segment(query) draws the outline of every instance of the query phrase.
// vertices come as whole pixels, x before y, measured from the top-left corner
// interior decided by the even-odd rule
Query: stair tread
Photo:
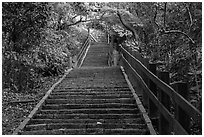
[[[124,98],[133,97],[133,95],[125,94],[111,95],[76,95],[62,94],[51,94],[51,97],[54,97],[52,96],[56,97],[60,97],[64,96],[62,97],[76,98],[90,98],[94,99],[95,97],[95,99],[106,98],[104,99],[109,98]]]
[[[134,100],[134,98],[130,97],[132,98],[122,98],[108,99],[92,99],[84,98],[70,99],[64,99],[60,98],[52,99],[48,98],[47,100],[51,100],[49,101],[54,100],[66,100],[64,101],[73,100],[94,100],[92,101],[97,100]]]
[[[114,98],[110,99],[112,98],[106,99],[101,98],[99,99],[93,99],[89,98],[88,100],[88,98],[74,99],[73,98],[71,99],[64,97],[65,98],[61,97],[59,98],[55,96],[56,97],[50,97],[46,100],[46,104],[98,104],[113,103],[119,103],[128,104],[132,103],[130,104],[135,104],[135,102],[134,98]]]
[[[43,124],[30,124],[26,126],[29,127],[41,126],[50,125],[77,125],[81,124],[82,125],[116,125],[120,126],[121,125],[119,125],[116,123],[105,123],[97,122],[99,123],[95,122],[97,123],[51,123],[45,124],[47,123]],[[125,124],[121,126],[125,126],[126,125],[132,125],[143,126],[146,124],[141,124],[133,123],[135,124],[123,123]]]
[[[99,119],[97,118],[104,119],[117,119],[130,118],[134,118],[141,117],[141,114],[133,114],[126,113],[122,114],[37,114],[32,118],[37,118],[37,119],[41,118],[45,119],[43,118],[49,118],[56,119],[60,118],[61,119],[84,119],[88,118],[93,119]]]
[[[54,92],[50,94],[52,95],[59,95],[57,94],[62,95],[67,95],[65,94],[73,96],[75,95],[86,96],[100,95],[101,96],[118,96],[127,95],[131,96],[132,94],[130,91],[128,92],[114,92],[116,93],[112,92],[98,92],[100,93],[96,92],[85,92],[87,93],[83,92],[85,93],[81,92],[83,93],[73,92]]]
[[[28,135],[34,134],[39,135],[47,134],[54,135],[54,134],[58,135],[69,134],[73,135],[73,134],[77,135],[94,134],[108,134],[106,135],[110,134],[115,135],[113,134],[118,134],[122,135],[121,134],[125,135],[128,134],[132,135],[136,134],[137,135],[144,134],[148,134],[148,131],[145,129],[124,129],[120,128],[116,129],[99,129],[101,128],[93,129],[89,129],[86,128],[82,129],[64,129],[48,130],[41,130],[29,131],[25,131],[21,133],[25,135],[27,134]]]
[[[84,99],[82,98],[87,99],[87,98],[92,99],[108,99],[123,98],[130,98],[132,97],[133,99],[133,96],[125,94],[123,95],[111,95],[113,96],[109,95],[70,95],[64,94],[66,95],[60,94],[62,95],[58,94],[51,94],[49,98],[60,98],[75,99],[80,98]]]
[[[130,124],[122,123],[124,124],[110,123],[104,123],[99,122],[95,123],[59,123],[43,124],[39,124],[27,125],[25,129],[25,130],[29,131],[27,130],[43,130],[41,129],[47,130],[62,129],[60,128],[67,129],[77,129],[90,128],[88,129],[93,128],[91,129],[98,128],[107,129],[118,128],[127,129],[131,128],[138,129],[143,129],[147,126],[144,124]]]
[[[64,93],[71,94],[111,94],[109,95],[118,94],[132,94],[129,90],[123,91],[125,90],[117,91],[112,90],[114,91],[107,91],[109,90],[105,91],[98,91],[92,90],[94,91],[79,91],[81,92],[77,91],[53,91],[52,94],[66,94]]]
[[[131,91],[123,75],[119,66],[115,67],[109,67],[107,60],[109,45],[97,44],[95,46],[91,45],[85,58],[81,68],[75,68],[56,86],[42,105],[30,120],[20,134],[26,134],[30,135],[34,134],[39,135],[61,135],[65,134],[72,135],[101,135],[132,135],[149,134],[148,128],[138,107]]]
[[[102,104],[47,104],[41,107],[44,109],[63,109],[68,108],[66,109],[77,108],[133,108],[137,107],[136,104],[130,104],[114,103],[106,103]]]
[[[111,108],[105,109],[102,108],[98,109],[87,109],[81,108],[83,109],[69,109],[53,110],[44,110],[44,109],[39,112],[39,113],[50,114],[63,114],[67,113],[65,114],[72,113],[76,113],[80,114],[78,113],[82,114],[80,113],[96,114],[98,113],[103,114],[107,114],[107,113],[111,114],[120,113],[120,114],[127,113],[138,113],[139,111],[139,109],[109,109]]]
[[[32,124],[34,123],[39,124],[48,123],[46,124],[53,123],[95,123],[99,122],[108,123],[131,123],[144,124],[144,121],[140,118],[131,118],[127,119],[126,118],[122,119],[31,119],[29,123]]]

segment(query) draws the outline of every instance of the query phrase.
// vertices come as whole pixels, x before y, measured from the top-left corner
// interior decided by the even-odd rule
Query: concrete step
[[[130,91],[129,87],[93,87],[91,88],[78,88],[80,89],[69,88],[57,89],[57,88],[52,91],[55,92],[68,92],[66,91],[73,92],[86,92],[84,93],[91,92],[95,92],[99,93],[103,92],[101,93],[107,92],[111,92],[109,93],[114,92],[114,93],[117,92],[130,92]]]
[[[83,88],[83,89],[87,88],[91,88],[95,89],[97,88],[102,89],[103,87],[107,88],[112,87],[112,89],[115,87],[128,87],[127,83],[125,80],[119,67],[84,67],[77,69],[76,69],[70,72],[70,74],[54,89],[56,90],[70,88],[75,88],[73,89],[79,88]],[[119,90],[121,89],[116,89]]]
[[[65,129],[49,130],[39,130],[29,131],[25,131],[21,134],[24,135],[145,135],[150,133],[145,129],[120,129],[122,128],[116,129],[105,129],[99,128],[89,129],[86,128],[82,129]]]
[[[70,97],[65,98],[67,97],[65,96],[64,96],[60,98],[57,98],[60,96],[51,96],[45,101],[47,105],[48,104],[98,104],[111,103],[115,103],[130,104],[135,104],[136,100],[135,102],[134,98],[123,98],[107,99],[89,99],[85,98],[81,99],[66,99]]]
[[[58,95],[56,94],[60,95],[63,94],[61,95],[65,94],[66,96],[66,94],[71,95],[122,95],[126,94],[127,95],[131,95],[133,94],[129,91],[100,91],[102,92],[98,91],[94,92],[96,91],[85,91],[87,92],[83,91],[85,92],[70,91],[59,91],[57,92],[53,92],[50,94],[54,95]]]
[[[124,109],[112,108],[104,108],[90,109],[84,108],[82,109],[69,109],[53,110],[44,110],[44,109],[39,112],[38,114],[118,114],[129,113],[127,114],[136,113],[134,114],[139,113],[139,110],[135,108],[134,109],[130,109],[122,108]]]
[[[120,119],[31,119],[29,122],[29,124],[43,124],[58,123],[85,123],[83,124],[88,123],[98,123],[96,122],[105,123],[110,123],[125,124],[144,124],[143,118],[142,120],[139,116],[138,118]]]
[[[82,123],[60,123],[44,124],[39,124],[31,125],[27,125],[25,128],[26,131],[41,130],[47,130],[64,129],[93,129],[102,128],[103,130],[106,129],[115,129],[119,128],[124,129],[142,129],[146,128],[146,125],[144,124],[124,124],[108,123],[101,123],[97,122],[99,123],[84,123],[86,124]]]
[[[61,89],[71,87],[75,88],[79,88],[96,87],[113,87],[118,86],[122,87],[127,86],[127,85],[126,81],[120,78],[109,78],[111,79],[105,78],[75,78],[67,80],[66,80],[59,84],[58,87],[59,88],[63,88]]]
[[[125,79],[121,71],[120,67],[108,67],[107,57],[110,46],[103,43],[96,43],[90,46],[89,50],[85,58],[81,68],[75,68],[64,78],[62,82],[57,85],[45,101],[45,102],[37,111],[27,124],[20,134],[31,135],[102,135],[138,135],[149,134],[146,124],[133,96]]]
[[[85,108],[89,109],[94,108],[135,108],[137,107],[136,104],[129,104],[113,103],[104,103],[102,104],[47,104],[43,106],[42,105],[42,109],[52,109],[56,110],[65,109],[80,109]]]
[[[56,98],[60,98],[64,97],[70,99],[75,99],[80,98],[84,99],[82,98],[91,99],[108,99],[123,98],[128,98],[133,97],[133,95],[125,94],[119,94],[105,95],[101,94],[103,95],[98,94],[100,95],[94,94],[96,95],[79,95],[81,94],[77,95],[69,95],[68,93],[66,94],[65,94],[61,93],[63,94],[58,93],[54,94],[56,93],[52,93],[50,97],[52,98],[52,97]]]
[[[76,70],[72,70],[74,71],[70,73],[66,78],[71,78],[86,77],[96,77],[94,78],[98,77],[96,78],[107,77],[122,77],[121,71],[120,68],[117,67],[111,68],[106,67],[104,70],[104,67],[89,67],[90,69],[85,68],[85,70],[82,66],[82,68]],[[118,75],[113,75],[115,74],[120,74]]]
[[[37,119],[122,119],[127,118],[125,119],[133,118],[137,118],[142,116],[139,114],[129,114],[123,113],[125,114],[37,114],[32,118]]]

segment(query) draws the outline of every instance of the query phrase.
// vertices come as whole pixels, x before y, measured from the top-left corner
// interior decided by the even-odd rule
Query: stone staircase
[[[81,68],[75,69],[69,73],[59,85],[54,88],[54,89],[45,101],[40,110],[33,116],[20,134],[35,135],[35,134],[40,135],[61,135],[65,134],[72,135],[132,135],[151,134],[141,112],[131,91],[121,71],[120,67],[107,67],[107,52],[108,46],[101,44],[95,44],[91,46]]]
[[[95,46],[91,46],[84,61],[82,65],[82,67],[106,67],[108,66],[107,61],[108,63],[108,52],[110,47],[108,47],[110,46],[104,43],[93,43],[94,45]]]
[[[91,28],[91,33],[97,41],[98,42],[107,42],[107,37],[105,33],[106,32],[102,32],[98,30],[92,29]]]
[[[23,134],[72,134],[111,134],[109,135],[118,134],[149,134],[146,125],[139,112],[139,110],[136,106],[134,98],[131,94],[130,89],[126,88],[118,87],[111,87],[109,88],[91,88],[71,89],[55,90],[51,95],[46,101],[46,103],[39,112],[33,118],[26,127]]]

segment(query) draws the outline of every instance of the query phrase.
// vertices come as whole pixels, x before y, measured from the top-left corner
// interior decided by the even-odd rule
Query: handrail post
[[[108,45],[109,43],[109,28],[107,23],[105,23],[106,28],[105,26],[106,30],[105,32],[107,33],[105,33],[106,35]]]
[[[109,45],[110,43],[110,34],[108,32],[107,41]]]
[[[158,126],[158,110],[156,105],[149,99],[148,100],[148,107],[149,115],[153,123],[153,126],[154,124],[157,128]],[[149,88],[153,93],[156,97],[157,95],[157,87],[155,83],[151,80],[149,80],[149,85],[148,83]],[[149,63],[149,70],[154,74],[156,74],[156,65],[155,63],[151,63],[150,65]]]
[[[135,62],[133,58],[131,58],[132,64],[131,64],[133,68],[137,71],[137,72],[142,78],[142,74],[144,74],[140,71],[142,70],[137,69],[137,65],[133,62]],[[139,60],[138,58],[142,57],[141,56],[138,52],[138,51],[133,48],[131,52],[131,55],[138,59]],[[144,97],[143,94],[144,92],[142,88],[139,88],[141,89],[137,91],[137,94],[140,96]],[[147,104],[147,98],[146,101],[144,98],[143,100],[143,104],[146,108],[147,106],[148,102]],[[139,82],[135,83],[137,82],[133,83],[138,86],[136,87],[140,87],[141,86],[137,83]]]
[[[149,102],[148,99],[149,101],[148,96],[146,93],[146,92],[143,91],[142,97],[143,97],[144,106],[150,108],[148,106]],[[149,58],[143,58],[143,63],[145,66],[145,67],[149,69],[150,65],[149,62]],[[149,80],[147,76],[146,77],[145,73],[141,72],[142,73],[142,77],[145,83],[149,86]]]
[[[113,49],[113,54],[112,52],[113,60],[113,66],[117,66],[118,65],[119,55],[118,51],[115,49]]]
[[[128,56],[127,55],[127,59],[130,64],[132,64],[132,60],[131,62],[132,58]],[[131,55],[131,51],[132,49],[129,45],[127,48],[127,50]]]
[[[190,132],[190,118],[186,112],[180,107],[176,104],[175,107],[176,105],[175,110],[176,108],[175,113],[175,117],[178,121],[189,134]],[[178,93],[187,100],[189,100],[189,92],[188,88],[187,83],[181,82],[175,82],[177,83],[173,83],[172,86],[175,90]]]
[[[88,28],[88,38],[90,34],[90,28]]]
[[[128,67],[126,67],[126,71],[129,76],[130,81],[133,81],[133,76],[131,71],[129,70],[132,70]],[[125,56],[127,60],[131,65],[132,63],[132,58],[126,54],[125,55]],[[131,47],[129,46],[125,46],[125,47],[130,54],[132,54],[131,49]],[[135,86],[134,84],[133,86]],[[125,64],[126,64],[126,63],[125,62]]]
[[[159,132],[162,136],[163,135],[171,134],[172,128],[172,126],[170,122],[168,122],[168,119],[167,121],[161,113],[159,116]],[[158,93],[158,97],[160,102],[170,111],[171,101],[170,102],[170,97],[165,93],[161,90],[159,88]],[[159,78],[167,84],[171,83],[170,82],[169,76],[169,72],[158,72],[157,74]]]
[[[72,68],[73,64],[71,54],[69,57],[69,69]]]

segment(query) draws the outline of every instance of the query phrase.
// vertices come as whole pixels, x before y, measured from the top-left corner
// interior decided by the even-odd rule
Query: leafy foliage
[[[4,86],[13,88],[14,89],[20,91],[24,88],[30,87],[33,88],[35,82],[34,80],[36,76],[31,67],[29,66],[33,63],[32,60],[32,50],[35,46],[39,44],[41,39],[40,35],[42,28],[46,25],[47,11],[46,7],[46,3],[2,3],[3,11],[2,15],[3,23],[2,21],[3,39],[3,50],[2,48],[3,55],[3,76]]]
[[[3,21],[2,25],[2,29],[8,39],[8,42],[13,42],[13,45],[5,48],[10,48],[10,50],[15,51],[19,53],[21,53],[25,50],[27,50],[34,45],[38,44],[40,39],[40,34],[41,28],[43,28],[46,24],[46,19],[48,14],[48,10],[46,8],[46,3],[4,3],[2,4],[3,10],[2,17]]]
[[[32,2],[34,3],[18,2],[8,3],[4,2],[2,5],[3,11],[2,15],[3,45],[3,84],[4,88],[10,88],[15,91],[24,91],[30,88],[32,89],[39,85],[40,81],[40,76],[50,76],[62,74],[67,67],[69,67],[69,57],[76,55],[80,48],[87,35],[87,31],[82,25],[80,30],[73,22],[73,17],[77,14],[82,14],[79,9],[76,11],[77,6],[72,3],[42,3]]]
[[[166,3],[158,2],[129,2],[119,3],[115,2],[113,3],[97,3],[94,7],[98,9],[98,15],[102,21],[100,22],[94,23],[94,27],[99,29],[103,28],[101,26],[105,25],[107,28],[102,30],[113,36],[114,35],[116,40],[118,43],[125,42],[128,46],[133,46],[142,52],[143,56],[150,58],[150,61],[157,63],[161,62],[165,65],[158,66],[158,69],[165,71],[169,71],[171,78],[171,82],[180,81],[188,82],[189,88],[193,98],[196,96],[196,102],[192,103],[198,108],[200,108],[201,101],[202,65],[202,53],[201,49],[202,41],[202,4],[198,2],[189,2],[191,3],[183,2],[164,2]]]
[[[202,98],[202,32],[202,3],[196,2],[118,2],[66,2],[52,2],[48,3],[42,2],[2,2],[2,51],[3,87],[18,92],[36,88],[40,84],[42,76],[53,76],[63,74],[65,69],[69,66],[69,57],[77,55],[87,35],[87,28],[92,28],[93,32],[97,39],[101,39],[105,42],[107,37],[115,37],[111,40],[119,44],[125,42],[127,45],[132,46],[136,49],[140,50],[142,55],[149,58],[151,62],[161,62],[165,65],[159,66],[160,70],[170,71],[171,82],[178,81],[183,81],[188,83],[190,89],[191,101],[197,108],[201,108]],[[108,34],[104,39],[104,33]]]

